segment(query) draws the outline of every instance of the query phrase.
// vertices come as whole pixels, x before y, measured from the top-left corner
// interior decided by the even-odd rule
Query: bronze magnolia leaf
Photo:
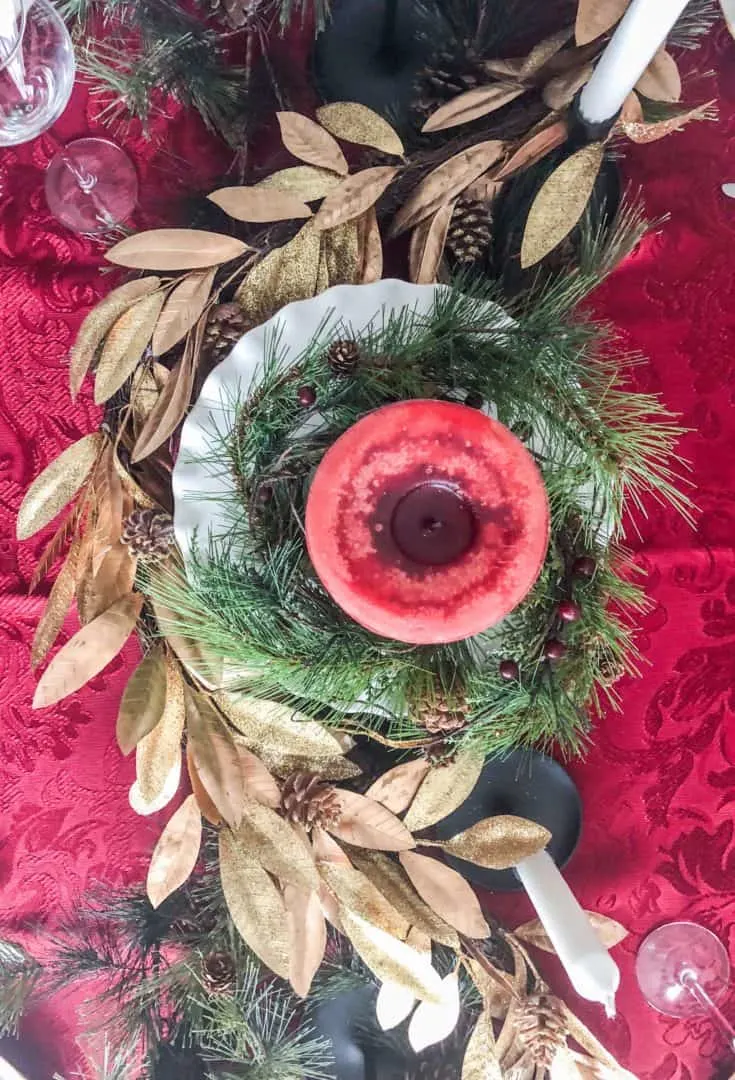
[[[207,231],[172,228],[146,231],[127,237],[108,250],[105,257],[109,262],[134,269],[172,271],[201,269],[220,265],[243,255],[249,248],[246,244],[232,237]]]
[[[91,472],[105,444],[104,436],[98,431],[73,443],[54,459],[32,483],[21,504],[16,521],[16,533],[18,540],[25,540],[49,523],[76,494]]]
[[[387,851],[400,851],[415,847],[415,842],[409,829],[386,807],[370,798],[345,790],[339,790],[335,792],[340,811],[337,821],[329,826],[329,831],[340,839],[355,846]]]
[[[181,743],[185,721],[184,684],[179,665],[168,652],[165,657],[166,675],[166,692],[164,709],[158,724],[136,745],[136,772],[137,784],[144,802],[151,803],[158,799],[164,789],[167,779],[178,764],[180,769],[181,757]]]
[[[355,219],[373,207],[397,174],[398,168],[390,166],[379,166],[363,170],[351,176],[346,177],[340,185],[325,198],[314,219],[314,228],[318,231],[328,230]]]
[[[709,111],[716,102],[713,100],[704,104],[683,112],[675,116],[658,122],[628,121],[623,122],[621,126],[627,137],[637,144],[644,144],[655,141],[682,128],[691,120],[699,120],[708,118]]]
[[[427,1048],[447,1038],[455,1029],[459,1020],[460,1010],[459,979],[453,970],[442,979],[442,999],[441,1003],[421,1002],[411,1018],[407,1034],[409,1044],[415,1053],[420,1053]]]
[[[575,40],[578,45],[584,45],[610,30],[622,17],[629,6],[630,0],[578,0],[578,4],[575,28]]]
[[[312,981],[322,962],[327,943],[326,924],[317,892],[300,889],[287,883],[283,890],[283,895],[289,931],[289,980],[295,992],[302,998],[307,997]]]
[[[106,555],[119,540],[122,532],[124,496],[122,482],[115,461],[116,454],[114,446],[110,443],[102,453],[94,472],[91,485],[91,493],[95,519],[92,532],[91,562],[93,575],[97,574]]]
[[[342,916],[344,932],[349,938],[354,949],[370,969],[382,981],[390,981],[409,990],[420,1000],[441,1001],[442,989],[440,976],[432,966],[430,958],[352,911],[345,911]]]
[[[54,657],[37,685],[33,700],[33,709],[48,707],[79,689],[106,667],[122,648],[135,627],[143,602],[143,594],[129,594],[76,633]]]
[[[573,100],[578,90],[588,82],[595,67],[591,62],[569,71],[561,73],[548,81],[543,88],[542,99],[549,109],[556,111],[560,111],[566,108]]]
[[[131,753],[143,737],[149,734],[161,719],[166,701],[166,666],[164,653],[160,646],[155,646],[143,659],[131,676],[126,685],[118,712],[116,731],[117,742],[124,756]]]
[[[199,777],[193,757],[191,745],[187,745],[186,752],[186,758],[187,770],[193,794],[202,815],[213,826],[218,827],[223,824],[223,819]]]
[[[502,1070],[497,1056],[493,1023],[493,1017],[485,1008],[479,1016],[466,1045],[462,1067],[461,1080],[502,1080]]]
[[[284,979],[288,979],[290,966],[289,949],[289,929],[285,906],[281,895],[268,874],[227,828],[219,832],[219,866],[224,897],[234,924],[246,943],[268,968]]]
[[[169,295],[157,321],[152,337],[151,348],[154,356],[161,356],[179,343],[194,326],[203,313],[209,299],[216,272],[216,267],[206,270],[193,272],[182,279]]]
[[[288,220],[309,218],[312,213],[309,207],[296,195],[276,189],[241,186],[218,189],[207,197],[235,220],[247,222],[274,222]]]
[[[202,832],[201,815],[193,795],[189,795],[169,820],[154,849],[148,871],[146,886],[147,895],[153,908],[158,908],[163,901],[188,880],[195,867],[200,851]]]
[[[310,165],[301,165],[280,170],[261,180],[255,185],[258,189],[282,191],[300,199],[307,203],[321,199],[337,187],[341,182],[340,176],[328,170]]]
[[[492,165],[501,158],[505,145],[499,140],[488,140],[460,152],[438,166],[420,182],[394,217],[388,234],[389,238],[395,237],[436,212],[439,208],[452,200]]]
[[[311,165],[328,169],[344,177],[349,171],[348,164],[338,143],[324,127],[300,113],[287,111],[276,113],[284,145],[294,156]]]
[[[80,578],[77,591],[77,607],[82,624],[87,625],[120,600],[131,593],[135,582],[137,559],[132,554],[129,547],[118,541],[104,556],[95,575],[90,560],[83,568],[80,561]]]
[[[305,844],[292,825],[273,810],[252,799],[246,799],[242,820],[235,834],[238,839],[258,860],[263,867],[282,881],[308,890],[317,889],[320,883],[319,876],[311,851]]]
[[[554,249],[569,233],[580,219],[591,196],[604,157],[604,146],[600,143],[590,143],[567,158],[551,173],[539,190],[531,206],[526,222],[521,249],[521,265],[524,269],[536,264]]]
[[[496,174],[495,179],[499,181],[529,168],[540,160],[553,150],[564,143],[568,137],[568,126],[566,120],[560,119],[532,135],[517,148],[504,163]]]
[[[514,100],[526,91],[526,87],[511,83],[496,82],[489,85],[475,88],[460,94],[438,108],[423,125],[422,131],[425,133],[441,131],[458,126],[494,112]]]
[[[383,247],[375,209],[371,207],[359,220],[359,248],[361,265],[357,283],[366,284],[381,280],[383,271]]]
[[[636,84],[635,89],[646,97],[655,101],[669,102],[674,103],[680,100],[682,91],[681,80],[677,65],[673,58],[664,48],[660,48],[643,74]]]
[[[240,761],[246,795],[257,802],[276,810],[280,805],[280,789],[278,784],[262,761],[255,754],[239,744],[237,748]]]
[[[94,362],[98,348],[120,316],[130,307],[132,303],[158,289],[160,285],[160,279],[154,275],[125,283],[112,291],[91,310],[82,323],[70,353],[70,368],[69,373],[71,396],[75,399],[87,373]]]
[[[628,931],[617,921],[596,912],[587,911],[586,913],[595,932],[605,948],[610,949],[625,939],[628,935]],[[549,939],[545,929],[538,918],[524,924],[513,931],[514,935],[523,941],[549,953],[555,953],[554,947]]]
[[[318,121],[325,129],[338,138],[355,144],[368,146],[393,156],[403,156],[404,148],[399,136],[383,117],[364,105],[352,102],[335,102],[319,108],[316,113]]]
[[[318,866],[321,877],[337,901],[341,917],[347,912],[354,913],[396,937],[404,939],[409,929],[409,923],[403,918],[369,879],[362,873],[353,867],[330,861],[320,861]]]
[[[96,372],[94,392],[95,404],[101,404],[108,400],[125,382],[138,364],[151,337],[165,300],[165,294],[160,290],[137,301],[124,312],[110,330],[104,342]]]
[[[381,804],[395,814],[399,814],[406,810],[410,804],[429,769],[429,762],[424,758],[417,758],[390,769],[377,779],[365,792],[366,796]]]
[[[353,866],[350,859],[337,842],[326,831],[317,826],[312,829],[311,838],[312,849],[317,863],[328,862],[347,867]]]
[[[193,346],[189,340],[182,357],[172,371],[156,403],[149,414],[138,436],[131,455],[132,462],[136,463],[147,457],[162,445],[174,432],[183,418],[190,401],[194,383],[196,364],[196,358]]]
[[[420,896],[439,916],[461,933],[472,938],[486,938],[490,932],[474,892],[468,883],[454,870],[438,860],[409,851],[399,853],[400,861]]]
[[[489,869],[502,870],[516,865],[523,859],[544,849],[552,838],[550,832],[534,822],[511,815],[500,815],[482,820],[442,844],[443,849],[454,856]]]
[[[236,293],[236,298],[254,324],[263,322],[282,307],[291,302],[312,297],[316,294],[317,277],[320,255],[320,238],[314,227],[314,219],[309,219],[291,241],[272,251],[251,269]]]
[[[72,542],[68,555],[58,574],[50,593],[42,615],[35,632],[31,649],[31,665],[34,669],[41,663],[55,642],[73,602],[77,580],[80,554],[82,543],[81,538],[77,536]]]
[[[435,214],[416,225],[411,235],[409,250],[409,272],[410,280],[418,284],[433,284],[436,280],[455,206],[457,200],[453,200],[436,210]]]
[[[222,817],[230,826],[237,827],[242,819],[245,798],[243,773],[238,751],[227,725],[206,697],[188,690],[185,695],[187,736],[198,775]]]
[[[404,823],[413,833],[434,824],[450,814],[465,801],[475,787],[483,766],[482,756],[461,750],[453,761],[430,769],[422,783],[404,819]]]

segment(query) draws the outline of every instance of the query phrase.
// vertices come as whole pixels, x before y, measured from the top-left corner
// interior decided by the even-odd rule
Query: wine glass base
[[[127,154],[112,142],[99,138],[83,138],[70,143],[52,159],[45,176],[45,194],[50,211],[58,221],[74,231],[91,234],[103,233],[125,222],[130,216],[136,205],[138,197],[138,178],[134,167]]]
[[[729,980],[730,966],[727,951],[715,935],[698,924],[682,921],[661,926],[646,937],[638,952],[636,960],[636,974],[641,991],[648,1002],[654,1009],[666,1015],[681,1018],[702,1015],[706,1010],[682,982],[682,974],[691,973],[714,1002],[721,999],[726,992]]]

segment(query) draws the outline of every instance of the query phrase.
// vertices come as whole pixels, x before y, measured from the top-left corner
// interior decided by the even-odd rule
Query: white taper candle
[[[579,102],[579,109],[582,119],[590,123],[603,123],[616,115],[686,6],[689,0],[633,0],[602,55],[591,78],[582,91]]]
[[[575,990],[585,999],[602,1003],[608,1016],[615,1016],[615,997],[620,981],[620,973],[616,964],[598,938],[587,916],[548,853],[543,851],[524,859],[516,866],[516,870],[561,961]]]

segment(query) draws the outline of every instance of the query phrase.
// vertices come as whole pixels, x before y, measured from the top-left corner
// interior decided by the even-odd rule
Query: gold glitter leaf
[[[270,190],[274,189],[288,193],[306,202],[312,202],[323,198],[338,186],[341,181],[339,176],[328,170],[309,165],[301,165],[281,170],[259,181],[255,186],[260,189]]]
[[[340,790],[335,793],[339,808],[339,817],[335,824],[329,826],[329,831],[343,841],[356,846],[387,851],[398,851],[410,849],[416,845],[411,833],[401,821],[386,807],[370,798],[350,791]]]
[[[57,576],[34,635],[31,651],[31,665],[33,669],[41,663],[56,640],[71,606],[74,596],[79,566],[80,550],[82,542],[80,537],[76,537],[72,542],[68,555]]]
[[[295,992],[302,998],[307,997],[313,979],[321,964],[325,951],[327,938],[325,921],[318,895],[315,891],[307,891],[286,883],[283,890],[283,897],[287,915],[289,936],[289,980]]]
[[[242,821],[234,834],[245,848],[255,856],[263,867],[282,881],[309,890],[318,888],[320,880],[311,851],[299,836],[292,825],[270,808],[248,798],[244,804]]]
[[[129,754],[142,739],[151,732],[162,717],[166,698],[166,667],[164,655],[160,646],[155,646],[144,658],[132,674],[125,688],[117,716],[116,735],[118,744],[124,756]]]
[[[159,723],[136,745],[136,771],[137,785],[144,803],[154,802],[163,792],[168,777],[181,761],[181,746],[185,717],[183,678],[177,661],[167,653],[165,658],[166,678],[165,704]]]
[[[448,1037],[454,1030],[459,1019],[460,1009],[459,982],[456,972],[451,972],[442,979],[442,999],[441,1003],[421,1002],[410,1020],[408,1031],[408,1040],[414,1052],[418,1053]]]
[[[504,144],[496,139],[477,144],[460,152],[441,164],[420,182],[395,216],[388,234],[389,238],[395,237],[435,213],[439,208],[452,200],[499,159],[503,155]]]
[[[568,126],[566,120],[559,120],[532,135],[515,150],[502,166],[495,176],[496,180],[501,180],[529,168],[567,140],[568,134]]]
[[[319,108],[316,114],[320,124],[338,138],[355,144],[368,146],[394,156],[403,156],[404,147],[397,133],[380,115],[362,104],[347,102],[337,102]]]
[[[409,851],[399,853],[399,860],[420,896],[440,917],[461,933],[473,938],[486,938],[490,932],[476,896],[469,884],[454,870],[438,860]]]
[[[347,175],[349,168],[343,153],[335,139],[321,126],[314,121],[296,112],[277,112],[277,116],[284,145],[294,156],[311,165],[331,170],[340,175]]]
[[[536,75],[548,62],[552,57],[556,55],[572,36],[574,30],[570,25],[544,39],[532,48],[522,65],[519,72],[519,77],[523,80],[529,79]]]
[[[622,17],[629,6],[630,0],[578,0],[578,4],[575,28],[575,38],[577,45],[583,45],[594,40],[612,28]]]
[[[590,63],[558,75],[548,81],[543,88],[542,99],[549,109],[556,111],[561,111],[569,105],[579,89],[587,83],[594,69],[594,65]]]
[[[502,870],[516,865],[523,859],[544,849],[551,839],[550,831],[535,823],[512,815],[500,815],[483,819],[444,843],[442,848],[452,855],[489,869]]]
[[[224,897],[234,924],[246,943],[271,971],[288,980],[290,967],[288,922],[282,897],[268,874],[227,828],[219,832],[219,867]]]
[[[598,913],[587,911],[587,915],[591,924],[602,944],[609,949],[623,941],[628,935],[628,931],[617,921]],[[540,920],[535,919],[513,930],[514,935],[523,941],[549,953],[556,953]]]
[[[649,99],[665,102],[678,102],[681,97],[681,80],[677,65],[674,59],[664,48],[660,48],[656,53],[634,88]]]
[[[202,314],[209,299],[216,272],[215,268],[188,274],[171,292],[163,308],[156,324],[151,343],[153,356],[161,356],[180,342],[193,327]]]
[[[481,755],[459,752],[453,762],[432,767],[423,781],[404,819],[404,823],[413,833],[434,824],[450,814],[467,799],[476,784],[483,766],[483,760]]]
[[[426,133],[445,130],[471,121],[494,112],[526,92],[526,87],[510,83],[496,82],[489,85],[475,88],[460,94],[438,108],[423,125],[422,131]]]
[[[253,323],[262,323],[282,307],[291,302],[315,296],[320,253],[320,236],[314,229],[313,218],[305,224],[290,242],[272,251],[251,269],[236,294],[236,298]]]
[[[372,206],[358,222],[359,230],[359,247],[361,267],[358,277],[358,283],[367,284],[380,280],[383,272],[383,247],[375,209]]]
[[[207,197],[235,220],[247,222],[273,222],[287,220],[308,218],[312,213],[308,206],[297,196],[287,192],[263,188],[242,186],[221,188],[211,194]]]
[[[146,231],[127,237],[108,250],[105,257],[109,262],[135,269],[173,271],[200,269],[220,265],[244,254],[249,249],[246,244],[232,237],[207,231],[171,228]]]
[[[217,809],[227,823],[235,827],[241,823],[245,798],[243,774],[237,747],[227,726],[217,711],[205,696],[187,690],[185,695],[187,736],[198,775]]]
[[[415,795],[418,788],[428,772],[430,763],[424,758],[417,758],[390,769],[371,785],[366,792],[366,796],[380,803],[395,814],[399,814],[407,809]]]
[[[95,358],[97,350],[113,325],[134,301],[155,291],[160,286],[160,278],[152,276],[128,282],[113,290],[91,310],[82,323],[70,353],[70,369],[69,374],[72,399],[76,398],[83,381]]]
[[[342,916],[344,932],[349,938],[355,950],[366,964],[381,981],[390,981],[413,992],[414,996],[422,1000],[440,1002],[442,998],[442,989],[440,976],[432,966],[430,958],[352,911],[345,911]]]
[[[621,116],[621,125],[624,132],[632,141],[638,144],[644,144],[658,140],[684,127],[689,121],[707,119],[711,118],[710,110],[715,103],[714,99],[704,104],[682,112],[665,120],[651,123],[647,123],[642,120],[624,120]]]
[[[202,782],[197,771],[192,752],[191,746],[187,744],[186,757],[187,770],[193,794],[202,815],[213,826],[218,827],[222,824],[223,820]]]
[[[461,1080],[502,1080],[502,1071],[496,1052],[493,1019],[489,1011],[483,1010],[478,1019],[466,1045],[462,1068]]]
[[[181,777],[181,754],[179,753],[168,775],[164,777],[164,781],[160,793],[150,802],[144,799],[137,779],[131,787],[129,794],[129,804],[135,813],[142,816],[148,816],[158,812],[171,802],[178,790]]]
[[[314,219],[314,227],[318,230],[327,230],[355,219],[373,207],[397,174],[398,169],[390,166],[378,166],[364,170],[346,178],[337,188],[326,197]]]
[[[349,222],[322,233],[322,253],[329,286],[340,284],[358,284],[361,268],[361,259],[359,247],[359,230],[357,222]]]
[[[330,861],[322,861],[318,863],[319,874],[338,902],[340,913],[351,912],[356,914],[398,938],[405,939],[409,929],[409,923],[404,919],[365,875],[353,867]]]
[[[593,190],[603,160],[604,146],[600,143],[592,143],[583,147],[562,162],[551,174],[540,188],[532,204],[526,221],[521,250],[521,267],[527,268],[536,264],[548,254],[566,237],[582,216]]]
[[[142,298],[125,311],[110,330],[103,345],[95,377],[94,398],[96,404],[101,404],[109,399],[125,382],[138,364],[152,335],[166,296],[161,290]]]
[[[87,478],[105,444],[104,436],[98,431],[73,443],[48,465],[30,486],[19,509],[16,524],[16,533],[18,540],[25,540],[49,523],[74,496]]]
[[[38,683],[33,700],[33,709],[48,707],[79,689],[102,670],[120,651],[135,627],[143,602],[143,597],[140,593],[127,595],[75,634],[54,657]]]
[[[146,889],[147,895],[153,908],[158,908],[163,901],[188,880],[195,867],[201,846],[202,830],[201,814],[197,805],[194,795],[189,795],[169,820],[154,849],[147,876]]]
[[[412,231],[409,249],[409,272],[410,280],[418,284],[433,284],[436,280],[456,202],[453,200],[438,209],[432,217],[420,222]]]

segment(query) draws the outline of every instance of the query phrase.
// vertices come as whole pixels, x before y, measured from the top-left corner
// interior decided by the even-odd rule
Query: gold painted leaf
[[[546,66],[549,60],[557,54],[573,35],[573,28],[569,26],[562,29],[544,39],[532,48],[523,62],[518,75],[522,80],[531,79]]]
[[[292,825],[270,808],[252,799],[246,799],[242,820],[235,834],[244,847],[257,858],[260,864],[284,883],[289,883],[308,890],[317,889],[320,883],[319,876],[311,851],[304,843]]]
[[[594,65],[590,63],[558,75],[548,81],[543,88],[542,97],[545,104],[553,111],[561,111],[571,103],[578,90],[587,83],[594,69]]]
[[[287,111],[277,113],[283,144],[294,156],[311,165],[328,169],[340,175],[347,175],[349,168],[346,160],[338,143],[324,127],[300,113]]]
[[[462,1068],[461,1080],[503,1080],[501,1066],[497,1057],[492,1016],[487,1010],[483,1010],[478,1019],[466,1045]]]
[[[502,180],[512,175],[526,170],[546,156],[551,151],[564,143],[568,136],[568,126],[566,120],[560,119],[532,135],[516,149],[504,163],[496,175],[496,180]]]
[[[309,298],[315,295],[320,254],[320,238],[313,225],[314,219],[310,219],[299,231],[291,241],[272,251],[250,270],[237,292],[236,298],[254,324],[263,322],[285,305],[293,301]]]
[[[321,964],[325,951],[327,938],[325,921],[318,895],[315,891],[307,891],[286,883],[283,890],[289,933],[289,980],[295,992],[302,998],[307,997],[313,979]]]
[[[492,75],[502,80],[518,80],[526,62],[526,58],[516,58],[510,59],[499,58],[481,61],[480,66],[484,73],[488,75]]]
[[[502,188],[503,184],[494,178],[496,171],[491,169],[467,186],[462,196],[468,200],[480,201],[491,204]]]
[[[371,208],[382,195],[397,174],[398,168],[390,166],[378,166],[363,170],[344,179],[340,186],[328,195],[323,202],[314,219],[314,228],[319,231],[331,229],[357,218]]]
[[[230,732],[220,715],[205,696],[188,690],[185,695],[187,736],[198,775],[220,814],[229,825],[236,827],[241,823],[245,799],[243,774],[238,750]]]
[[[636,1080],[630,1073],[624,1070],[593,1034],[579,1019],[562,1000],[561,1007],[565,1026],[569,1036],[587,1053],[596,1061],[607,1067],[612,1073],[616,1080]]]
[[[55,642],[61,630],[74,598],[82,542],[80,537],[76,537],[73,541],[66,559],[58,574],[50,593],[41,618],[35,632],[31,649],[31,665],[34,669],[41,663]]]
[[[468,883],[454,870],[438,860],[409,851],[399,853],[400,861],[420,896],[439,916],[461,933],[473,938],[486,938],[490,932],[474,892]]]
[[[185,722],[184,683],[178,663],[168,652],[165,657],[166,677],[165,707],[158,723],[136,746],[136,778],[142,801],[152,803],[162,794],[168,779],[176,768],[180,775],[181,759],[181,744]]]
[[[223,824],[223,819],[206,790],[198,774],[193,757],[191,746],[187,744],[186,751],[186,758],[187,770],[193,794],[202,815],[213,826],[218,827]]]
[[[484,763],[482,756],[464,751],[458,754],[455,760],[445,765],[431,768],[422,783],[404,819],[404,823],[413,833],[434,824],[450,814],[465,801],[475,787]]]
[[[78,584],[77,603],[80,619],[85,626],[91,622],[117,602],[131,593],[135,582],[137,559],[131,552],[129,547],[118,541],[104,556],[96,574],[92,572],[93,568],[90,563]]]
[[[592,193],[604,157],[604,146],[600,143],[592,143],[583,147],[567,158],[555,169],[540,188],[531,206],[526,223],[521,248],[521,265],[524,269],[536,264],[548,254],[569,234],[581,217]]]
[[[97,350],[118,318],[137,300],[155,291],[160,285],[160,278],[152,276],[128,282],[113,290],[92,309],[82,323],[70,353],[70,369],[69,373],[71,396],[75,399],[87,373],[94,362]]]
[[[104,342],[95,376],[94,398],[96,404],[101,404],[109,399],[125,382],[138,364],[151,337],[166,297],[161,290],[146,296],[127,308],[110,330]]]
[[[453,200],[436,210],[435,214],[416,225],[412,232],[409,249],[409,270],[410,280],[418,284],[433,284],[436,280],[455,206],[457,200]]]
[[[183,418],[190,401],[194,383],[195,371],[195,358],[193,348],[187,344],[183,356],[173,369],[158,398],[142,427],[132,451],[131,457],[132,463],[137,463],[152,453],[172,435]]]
[[[168,297],[156,324],[151,343],[153,356],[161,356],[179,343],[194,326],[202,314],[209,299],[216,271],[212,269],[190,273],[175,287]]]
[[[442,999],[441,1003],[421,1002],[412,1016],[408,1029],[408,1041],[415,1053],[419,1053],[446,1038],[453,1032],[459,1020],[460,1010],[459,982],[457,974],[452,971],[442,979]]]
[[[76,494],[89,475],[105,444],[104,436],[98,431],[73,443],[51,462],[33,482],[27,492],[19,509],[16,524],[16,533],[18,540],[25,540],[49,523]]]
[[[682,86],[679,71],[675,60],[664,48],[660,48],[654,56],[651,62],[637,83],[635,89],[646,97],[655,101],[670,102],[678,102],[681,97]]]
[[[276,809],[281,805],[280,789],[278,784],[262,761],[254,754],[240,744],[237,748],[244,781],[245,792],[247,796],[264,805]]]
[[[141,739],[150,733],[162,717],[166,699],[166,667],[164,654],[160,646],[156,646],[145,656],[128,681],[120,705],[117,719],[116,734],[118,744],[124,756],[131,753]]]
[[[504,144],[497,140],[488,140],[475,145],[453,156],[433,170],[418,184],[394,218],[388,234],[389,238],[395,237],[435,213],[439,208],[452,200],[499,159],[503,155]]]
[[[357,283],[366,284],[381,280],[383,271],[383,247],[375,209],[372,206],[360,220],[359,225],[359,248],[361,260],[361,267]]]
[[[146,886],[147,895],[153,908],[158,908],[163,901],[188,880],[195,867],[200,851],[202,832],[201,815],[193,795],[189,795],[169,820],[154,849],[148,871]]]
[[[488,971],[474,958],[464,955],[463,962],[483,1001],[484,1007],[494,1018],[499,1019],[505,1017],[513,1001],[518,998],[513,980],[506,972],[499,969],[490,963]]]
[[[387,851],[397,851],[406,850],[415,846],[415,842],[411,833],[401,821],[386,807],[370,798],[345,790],[339,790],[334,793],[340,809],[339,820],[329,826],[329,831],[343,841],[356,846]]]
[[[322,242],[322,256],[329,286],[340,284],[359,284],[361,268],[361,255],[359,247],[359,223],[351,221],[321,234]],[[317,285],[317,290],[321,284],[321,280]]]
[[[337,187],[341,181],[340,176],[328,170],[309,165],[302,165],[280,170],[258,182],[255,186],[260,189],[270,190],[274,189],[288,193],[306,202],[316,201],[324,197]]]
[[[368,146],[394,156],[404,156],[404,147],[397,133],[380,115],[364,105],[351,102],[337,102],[318,108],[316,115],[320,124],[339,139],[356,144]]]
[[[488,869],[503,870],[516,865],[523,859],[544,849],[552,838],[550,832],[536,823],[513,815],[499,815],[479,821],[442,844],[444,850],[452,855]]]
[[[610,949],[621,942],[629,935],[625,927],[615,920],[598,913],[587,911],[586,913],[595,932],[605,948]],[[549,953],[556,953],[539,918],[524,924],[513,931],[514,935],[523,941]]]
[[[622,17],[629,6],[630,0],[578,0],[578,5],[575,28],[575,38],[577,45],[582,45],[592,41],[612,28]]]
[[[644,144],[658,140],[682,128],[691,120],[698,120],[711,118],[710,111],[715,102],[714,100],[682,112],[677,115],[661,121],[649,123],[641,121],[628,121],[621,124],[624,132],[635,144]]]
[[[460,94],[438,108],[423,125],[422,131],[426,133],[446,130],[490,114],[514,100],[526,91],[526,87],[511,83],[496,82],[489,85],[475,88]]]
[[[135,627],[143,602],[142,594],[129,594],[76,633],[53,658],[37,685],[33,700],[33,709],[48,707],[79,689],[106,667],[122,648]]]
[[[369,968],[382,981],[391,981],[412,991],[415,996],[421,1000],[440,1001],[442,996],[441,978],[432,966],[430,958],[352,911],[344,911],[342,918],[345,933],[349,938],[355,950]]]
[[[235,926],[247,944],[273,972],[285,979],[289,978],[289,930],[284,903],[280,893],[267,873],[227,828],[219,832],[219,866],[224,897]]]
[[[97,574],[105,556],[120,538],[122,530],[124,493],[118,470],[115,463],[116,453],[113,445],[109,444],[103,452],[95,470],[91,486],[92,503],[95,510],[91,553],[92,573]]]
[[[395,814],[399,814],[407,809],[415,795],[418,788],[428,772],[430,763],[424,758],[417,758],[399,765],[387,771],[366,790],[366,796],[381,804]]]
[[[221,188],[211,194],[207,197],[235,220],[247,222],[273,222],[287,220],[309,218],[312,213],[308,206],[298,196],[277,189],[241,186]]]
[[[322,861],[318,863],[319,874],[337,900],[342,917],[347,912],[355,913],[394,936],[404,940],[409,930],[409,924],[384,897],[367,876],[353,867],[330,861]]]
[[[148,802],[141,793],[139,782],[136,780],[131,787],[129,794],[129,803],[134,812],[141,816],[149,816],[162,810],[173,799],[177,792],[181,777],[181,754],[179,753],[170,771],[165,777],[161,790],[155,798]]]
[[[134,269],[172,271],[201,269],[220,265],[243,255],[249,249],[246,244],[232,237],[207,231],[171,228],[146,231],[127,237],[108,250],[105,257],[109,262]]]
[[[416,1004],[416,999],[412,990],[391,981],[385,981],[381,984],[376,1001],[376,1018],[381,1030],[387,1031],[393,1029],[405,1020],[414,1008]]]

